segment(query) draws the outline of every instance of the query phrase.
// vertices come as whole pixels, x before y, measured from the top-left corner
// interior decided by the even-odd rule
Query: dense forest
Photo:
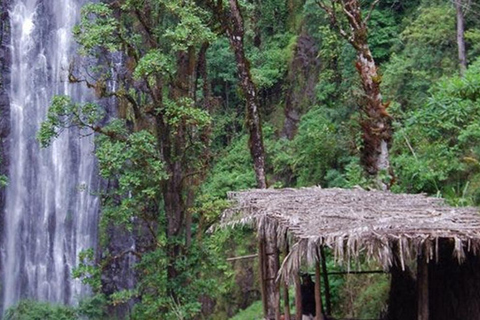
[[[75,268],[74,276],[90,286],[93,294],[74,308],[26,301],[6,311],[6,319],[63,318],[212,319],[256,319],[261,317],[257,259],[226,260],[230,257],[249,255],[256,253],[255,233],[248,228],[217,229],[220,215],[227,206],[226,192],[251,188],[273,188],[313,186],[350,188],[357,186],[408,193],[425,193],[445,198],[452,205],[478,205],[480,199],[480,4],[475,1],[412,0],[111,0],[84,5],[79,23],[72,31],[79,48],[79,58],[72,57],[69,78],[71,85],[87,86],[95,93],[97,99],[83,104],[65,96],[55,96],[37,138],[45,149],[66,127],[77,126],[87,135],[95,134],[95,152],[102,181],[99,246],[80,253],[82,263]],[[377,318],[387,300],[389,282],[386,274],[331,278],[334,316]],[[135,248],[122,246],[122,237],[135,237]],[[366,262],[363,268],[379,268]]]

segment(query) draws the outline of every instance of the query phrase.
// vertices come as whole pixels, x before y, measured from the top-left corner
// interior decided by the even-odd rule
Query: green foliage
[[[400,35],[402,45],[397,48],[396,53],[391,56],[390,61],[387,65],[384,72],[382,86],[386,93],[387,98],[400,103],[405,110],[415,108],[424,103],[428,96],[427,92],[431,85],[443,75],[451,75],[457,70],[455,32],[455,15],[451,6],[445,5],[430,7],[422,7],[418,9],[417,13]]]
[[[285,76],[287,69],[287,64],[290,59],[292,50],[292,44],[296,38],[287,33],[288,34],[277,35],[273,37],[267,42],[263,44],[261,48],[254,47],[250,49],[248,57],[252,64],[251,71],[253,79],[259,90],[269,88],[281,80]]]
[[[173,58],[169,56],[162,53],[157,50],[152,50],[143,56],[139,61],[136,67],[133,75],[136,80],[139,80],[145,77],[156,76],[160,75],[165,76],[172,75],[174,71],[174,63]]]
[[[475,29],[471,28],[473,29],[466,30],[464,34],[465,40],[467,44],[468,46],[469,44],[469,49],[467,53],[467,57],[469,61],[474,60],[479,56],[480,56],[480,29],[476,28]]]
[[[199,130],[211,124],[211,118],[208,112],[197,107],[192,99],[188,98],[182,98],[175,101],[166,100],[165,105],[165,114],[168,119],[168,123],[172,126],[176,128],[180,125],[185,125],[185,124],[197,127]]]
[[[392,48],[393,47],[399,44],[400,40],[398,37],[399,31],[399,26],[396,20],[395,12],[390,9],[384,9],[384,10],[377,8],[372,13],[368,24],[369,28],[369,36],[368,41],[377,65],[389,60]]]
[[[419,13],[415,20],[408,26],[404,30],[401,35],[402,41],[422,45],[433,46],[439,49],[446,47],[450,47],[455,44],[455,16],[453,7],[446,5],[435,7],[425,7],[419,8]]]
[[[100,293],[101,289],[101,268],[95,264],[95,258],[93,249],[89,248],[91,249],[84,250],[79,253],[80,264],[73,269],[72,274],[73,278],[80,278],[83,284],[89,285],[95,293]]]
[[[365,276],[369,279],[363,281],[368,281],[367,285],[363,286],[357,298],[355,299],[354,306],[357,311],[357,314],[359,318],[371,319],[378,318],[381,313],[385,309],[389,291],[390,287],[390,280],[388,276],[384,275],[382,276]]]
[[[270,153],[274,155],[271,160],[276,174],[284,177],[289,173],[294,175],[289,179],[297,181],[295,186],[308,186],[322,184],[326,184],[326,173],[336,162],[340,154],[341,147],[337,133],[337,129],[334,124],[325,117],[325,109],[320,107],[314,107],[302,117],[299,125],[298,132],[294,139],[290,141],[283,139],[275,143]]]
[[[252,304],[247,308],[237,313],[234,317],[230,318],[230,320],[258,320],[262,319],[263,315],[263,308],[262,303],[261,301],[257,301]]]
[[[195,1],[178,1],[164,0],[159,2],[166,6],[164,7],[176,17],[177,22],[171,27],[165,30],[164,36],[171,41],[173,50],[178,51],[186,50],[191,46],[199,45],[205,42],[210,42],[214,40],[216,36],[207,25],[205,22],[210,18],[210,14],[195,3]]]
[[[6,310],[4,316],[4,320],[74,320],[79,319],[76,312],[74,308],[58,305],[52,305],[48,303],[44,302],[40,302],[28,300],[22,300],[16,305]]]
[[[463,192],[465,184],[470,180],[476,181],[478,172],[478,160],[480,156],[480,151],[477,146],[480,141],[478,122],[480,118],[480,110],[478,102],[480,95],[480,65],[478,61],[471,65],[463,78],[457,77],[446,78],[435,85],[431,92],[431,97],[424,106],[408,115],[408,120],[404,128],[397,130],[394,162],[401,180],[401,185],[404,189],[415,192],[424,191],[432,193],[449,193],[452,187],[459,191],[458,196]],[[476,187],[470,191],[476,193]]]
[[[81,52],[86,55],[89,54],[94,54],[97,47],[102,47],[106,48],[111,52],[118,51],[120,43],[118,39],[119,23],[113,16],[113,11],[106,3],[90,3],[85,5],[82,9],[81,15],[82,19],[80,24],[74,28],[73,32],[76,39],[82,47]]]
[[[70,97],[64,96],[55,96],[48,110],[46,120],[42,123],[39,131],[37,134],[37,138],[39,141],[41,146],[45,148],[50,145],[52,141],[60,135],[62,131],[70,127],[76,126],[80,129],[92,129],[97,122],[103,118],[104,114],[100,106],[93,103],[84,103],[86,104],[73,103]]]
[[[106,301],[104,296],[100,294],[97,294],[81,300],[78,307],[74,307],[29,300],[21,300],[18,304],[7,309],[2,317],[7,320],[76,320],[80,319],[99,320],[109,319],[105,311]]]
[[[278,35],[288,31],[286,28],[286,24],[289,12],[287,6],[287,1],[271,0],[262,1],[262,5],[256,7],[257,14],[258,18],[257,24],[260,29],[262,33],[265,37]]]
[[[93,296],[87,297],[79,301],[79,305],[77,308],[78,313],[80,314],[82,319],[86,318],[90,320],[102,320],[109,319],[106,308],[107,304],[107,298],[102,294],[94,294]]]
[[[8,185],[8,178],[4,175],[0,175],[0,188],[2,188]]]
[[[248,136],[242,136],[234,141],[230,148],[223,152],[218,161],[215,165],[209,177],[203,186],[204,193],[206,193],[214,197],[220,198],[224,198],[228,191],[237,190],[243,190],[255,187],[256,181],[251,158],[247,147],[248,143]]]

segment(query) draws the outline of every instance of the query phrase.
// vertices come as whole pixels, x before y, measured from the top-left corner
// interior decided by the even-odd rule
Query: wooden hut
[[[299,283],[298,274],[302,265],[315,266],[318,291],[322,272],[325,277],[327,272],[320,267],[322,248],[329,247],[337,263],[346,264],[362,256],[378,261],[385,270],[392,273],[392,290],[400,301],[402,293],[397,287],[402,285],[403,278],[411,265],[417,265],[412,290],[403,290],[404,294],[415,296],[409,306],[401,306],[412,310],[391,313],[390,318],[406,320],[451,319],[451,314],[461,314],[458,319],[480,319],[480,302],[472,307],[472,303],[467,301],[445,302],[449,294],[437,292],[438,284],[448,280],[458,287],[466,286],[465,294],[476,295],[475,302],[480,295],[480,263],[477,257],[480,251],[480,217],[476,208],[466,207],[457,208],[446,205],[442,199],[421,195],[401,194],[379,191],[367,191],[360,188],[347,189],[313,187],[300,189],[264,189],[228,193],[233,205],[223,213],[222,225],[251,224],[258,230],[260,242],[259,253],[265,319],[280,319],[280,313],[289,313],[288,306],[284,311],[280,311],[279,287],[295,284],[297,288],[296,305],[300,309],[298,291]],[[288,250],[283,261],[278,263],[278,250]],[[457,288],[445,288],[455,298]],[[316,310],[321,310],[321,299],[318,293]],[[322,319],[322,315],[317,311],[317,319]],[[470,311],[459,312],[464,307]],[[433,300],[437,305],[431,306]],[[276,275],[273,280],[272,273]]]

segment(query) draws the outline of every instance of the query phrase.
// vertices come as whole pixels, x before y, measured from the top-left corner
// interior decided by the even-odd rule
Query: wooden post
[[[290,320],[290,310],[289,301],[288,286],[286,282],[283,282],[283,287],[284,305],[284,320]]]
[[[264,231],[262,230],[258,230],[258,246],[259,254],[258,252],[259,260],[258,258],[259,270],[260,282],[261,294],[263,310],[263,315],[266,319],[268,310],[267,309],[267,301],[265,281],[266,276],[265,265],[265,250]]]
[[[287,281],[283,281],[283,286],[284,306],[284,320],[290,320],[291,318],[290,311],[288,286],[286,282]],[[285,257],[287,256],[289,252],[289,247],[288,240],[286,237],[285,242]]]
[[[265,261],[266,279],[265,283],[267,299],[267,319],[273,319],[280,320],[281,311],[280,308],[280,287],[277,281],[279,266],[279,250],[277,244],[277,237],[276,230],[270,228],[266,228],[265,237]]]
[[[322,309],[321,288],[320,263],[318,259],[315,265],[315,297],[316,313],[315,320],[324,320]]]
[[[295,275],[295,305],[296,307],[295,320],[302,320],[302,299],[301,288],[300,277],[297,273],[297,275]]]
[[[418,303],[418,307],[417,311],[418,313],[417,320],[429,320],[429,300],[428,291],[429,287],[428,282],[428,264],[427,257],[423,254],[419,254],[417,258],[417,285]]]
[[[322,247],[321,245],[320,250],[322,266],[322,273],[324,284],[325,289],[326,309],[326,313],[328,316],[331,315],[331,300],[329,283],[327,266],[326,263],[326,257],[324,249],[323,245]]]
[[[280,290],[279,285],[276,280],[279,268],[279,257],[277,243],[277,235],[275,230],[263,227],[264,228],[258,230],[259,244],[259,258],[261,285],[264,319],[273,320],[273,319],[280,320]]]

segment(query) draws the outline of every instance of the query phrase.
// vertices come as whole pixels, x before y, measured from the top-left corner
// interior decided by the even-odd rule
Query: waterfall
[[[82,295],[88,294],[88,289],[71,276],[72,269],[78,264],[78,255],[81,250],[95,246],[98,221],[98,198],[93,194],[98,188],[92,136],[85,137],[75,128],[66,129],[49,148],[40,149],[35,137],[41,123],[44,119],[53,95],[68,95],[78,102],[94,99],[88,90],[79,84],[73,85],[68,83],[68,69],[76,50],[71,31],[79,16],[83,0],[12,0],[9,13],[11,21],[11,85],[9,90],[11,115],[9,143],[9,184],[6,191],[6,201],[4,213],[4,233],[2,243],[2,272],[3,310],[24,298],[70,304],[74,304]]]

